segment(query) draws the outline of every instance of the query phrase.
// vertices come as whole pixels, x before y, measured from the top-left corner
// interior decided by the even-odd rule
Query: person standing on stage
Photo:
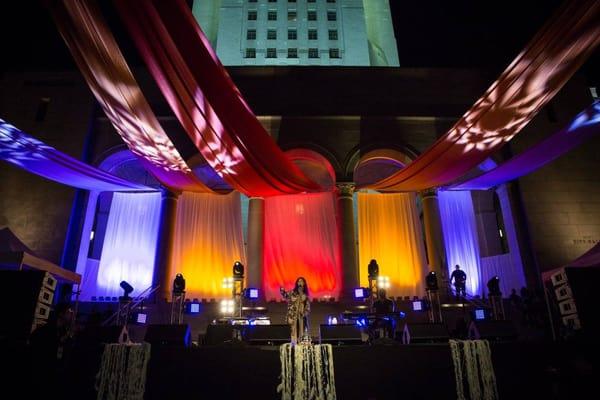
[[[291,325],[291,340],[294,344],[301,340],[305,333],[308,327],[308,316],[310,313],[310,306],[309,291],[307,283],[303,277],[299,277],[296,281],[293,290],[289,292],[285,292],[284,288],[280,288],[280,293],[288,302],[286,321]]]
[[[454,282],[455,290],[457,298],[465,298],[466,288],[466,283],[467,277],[465,272],[461,270],[459,265],[455,265],[455,271],[452,272],[450,280]]]

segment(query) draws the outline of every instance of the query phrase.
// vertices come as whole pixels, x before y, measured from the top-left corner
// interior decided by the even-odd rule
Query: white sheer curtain
[[[103,296],[117,296],[122,295],[122,290],[119,285],[122,280],[126,281],[134,287],[134,295],[143,291],[152,285],[158,231],[160,218],[161,198],[160,192],[153,193],[115,193],[112,200],[97,277],[96,295]]]
[[[223,288],[223,278],[232,276],[232,267],[235,261],[240,261],[245,264],[244,244],[242,233],[242,222],[240,196],[238,192],[233,192],[227,195],[206,194],[183,192],[178,201],[175,234],[172,261],[172,270],[168,272],[172,280],[176,273],[182,273],[186,281],[187,298],[217,298],[231,295],[231,289]]]
[[[448,265],[450,275],[454,269],[455,265],[459,265],[462,270],[467,274],[466,292],[471,295],[481,294],[480,257],[476,223],[474,209],[470,191],[440,191],[438,194],[440,211]]]
[[[516,289],[518,294],[520,289],[520,288],[526,286],[523,271],[520,266],[514,266],[512,254],[508,253],[499,255],[481,258],[481,283],[487,283],[492,277],[496,276],[500,277],[500,287],[503,297],[507,297],[510,296],[511,290]],[[485,288],[486,292],[487,294],[487,288]]]

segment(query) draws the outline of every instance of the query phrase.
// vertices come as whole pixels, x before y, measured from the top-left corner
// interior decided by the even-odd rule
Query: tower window
[[[288,51],[288,58],[298,58],[297,49],[298,48],[289,48]]]
[[[277,58],[276,49],[277,48],[267,48],[267,51],[266,58]]]
[[[270,21],[276,21],[277,19],[277,11],[268,11],[268,18],[266,18]]]
[[[277,38],[277,31],[274,29],[269,29],[267,32],[267,39],[270,40],[276,40]]]
[[[297,19],[297,12],[294,10],[289,10],[288,13],[288,21],[296,21]]]
[[[336,59],[340,58],[340,53],[338,48],[333,48],[329,49],[329,57],[332,59]]]
[[[291,30],[288,30],[288,40],[297,40],[297,30],[293,29],[289,29]]]
[[[330,21],[337,21],[337,15],[336,11],[328,11],[327,14],[327,20]]]
[[[316,21],[317,19],[317,14],[315,10],[309,10],[307,14],[307,17],[309,21]]]
[[[247,31],[247,40],[255,40],[256,38],[256,31],[255,29],[251,29]]]
[[[328,32],[329,36],[329,40],[338,40],[338,31],[336,30],[329,30]]]
[[[319,58],[319,52],[317,48],[309,48],[308,54],[309,58]]]
[[[311,40],[317,40],[318,38],[317,30],[313,29],[310,29],[308,32],[308,39]]]
[[[245,54],[245,58],[256,58],[256,49],[254,48],[247,48]]]
[[[248,20],[253,21],[257,20],[257,11],[255,10],[249,10],[248,13]]]

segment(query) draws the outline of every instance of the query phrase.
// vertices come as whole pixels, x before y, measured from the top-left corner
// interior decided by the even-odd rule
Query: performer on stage
[[[395,312],[395,302],[387,297],[385,289],[378,289],[378,298],[373,304],[373,308],[372,312],[376,313],[376,318],[370,327],[369,332],[372,339],[375,337],[375,332],[382,328],[385,333],[385,336],[389,338],[393,338],[394,326],[394,320],[388,314]]]
[[[310,310],[309,289],[306,281],[303,277],[299,277],[296,281],[293,290],[287,293],[284,288],[280,288],[280,292],[284,298],[286,298],[288,302],[287,315],[287,321],[291,326],[291,339],[292,343],[297,343],[299,339],[301,340],[308,327],[308,317]]]
[[[465,272],[461,270],[459,265],[455,265],[455,271],[452,272],[450,280],[455,282],[454,283],[456,295],[458,299],[465,297],[466,287],[466,283],[467,277]]]

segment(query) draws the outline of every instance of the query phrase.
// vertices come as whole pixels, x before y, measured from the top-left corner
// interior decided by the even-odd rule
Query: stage
[[[223,345],[186,348],[153,347],[147,371],[145,399],[279,399],[276,389],[279,382],[280,366],[278,346]],[[337,399],[456,399],[453,365],[448,344],[398,345],[380,345],[334,346],[333,353]],[[592,366],[585,358],[592,358],[588,348],[574,345],[531,342],[512,342],[508,343],[492,343],[492,356],[500,399],[571,399],[588,397],[594,381]],[[67,376],[62,376],[53,384],[46,384],[48,375],[41,378],[33,375],[24,352],[12,346],[6,352],[14,379],[6,379],[9,383],[28,382],[17,387],[23,398],[36,398],[57,391],[65,398],[95,399],[94,382],[100,359],[100,347],[80,347],[73,353],[70,364],[66,368]]]

